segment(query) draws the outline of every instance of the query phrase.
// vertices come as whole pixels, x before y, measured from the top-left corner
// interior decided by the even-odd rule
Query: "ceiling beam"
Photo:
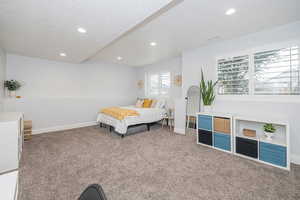
[[[123,33],[121,33],[119,37],[105,45],[105,46],[97,51],[96,52],[85,59],[83,59],[80,63],[86,62],[90,60],[97,55],[103,51],[107,48],[116,43],[124,37],[130,34],[136,30],[144,26],[149,23],[163,14],[176,6],[184,1],[185,0],[174,0],[170,2],[170,3],[163,7],[159,9],[159,10],[148,17],[147,17],[139,23],[137,24],[127,31]]]

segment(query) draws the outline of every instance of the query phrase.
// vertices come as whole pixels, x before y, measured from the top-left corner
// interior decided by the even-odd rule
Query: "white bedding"
[[[123,107],[120,108],[123,108],[136,110],[139,114],[139,116],[129,116],[122,120],[119,120],[108,115],[101,113],[98,114],[97,121],[98,122],[113,126],[115,129],[115,131],[121,134],[126,134],[128,126],[133,125],[145,123],[149,123],[158,121],[162,119],[166,112],[166,110],[165,109],[153,108],[137,108],[134,106],[127,106]]]

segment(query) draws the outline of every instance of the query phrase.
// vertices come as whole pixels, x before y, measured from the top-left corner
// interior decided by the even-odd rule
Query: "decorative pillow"
[[[143,108],[150,108],[152,103],[152,100],[150,99],[145,99],[143,103]]]
[[[166,101],[164,100],[158,100],[157,104],[156,102],[155,108],[157,108],[161,109],[165,108]]]
[[[155,108],[158,101],[154,99],[152,99],[152,101],[151,108]]]
[[[160,106],[160,102],[161,104],[160,100],[157,100],[156,104],[154,108],[159,108]]]
[[[142,99],[137,99],[136,105],[134,105],[138,108],[142,108],[143,106],[144,100]]]

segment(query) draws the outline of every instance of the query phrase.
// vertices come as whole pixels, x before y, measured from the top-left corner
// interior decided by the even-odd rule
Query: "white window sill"
[[[246,101],[263,102],[282,103],[299,103],[300,105],[300,95],[294,95],[296,96],[290,95],[249,95],[216,95],[216,100],[232,101]]]

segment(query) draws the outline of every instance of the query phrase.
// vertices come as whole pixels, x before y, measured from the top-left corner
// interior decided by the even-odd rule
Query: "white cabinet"
[[[0,176],[0,194],[1,200],[17,200],[18,196],[18,171],[15,171],[1,175]]]
[[[0,174],[3,173],[17,169],[18,169],[19,165],[19,161],[21,158],[22,149],[23,145],[23,115],[22,113],[12,112],[3,112],[1,113],[0,114],[0,137],[1,135],[0,144]]]

